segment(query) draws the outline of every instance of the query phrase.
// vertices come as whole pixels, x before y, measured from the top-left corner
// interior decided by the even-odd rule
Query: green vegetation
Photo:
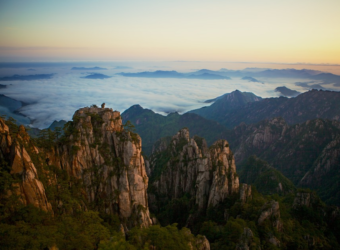
[[[266,195],[269,194],[273,194],[277,193],[282,195],[286,194],[293,193],[296,189],[293,183],[277,170],[269,165],[268,163],[260,159],[255,156],[250,156],[246,162],[243,166],[241,171],[239,172],[240,176],[240,182],[250,184],[255,186],[259,192]]]
[[[108,240],[101,241],[99,248],[101,250],[108,250],[123,249],[127,250],[144,249],[158,249],[171,250],[175,249],[182,250],[199,249],[196,247],[200,247],[199,243],[197,243],[201,236],[194,237],[191,233],[187,228],[178,229],[176,224],[172,224],[165,227],[160,227],[159,225],[155,225],[148,228],[133,228],[129,233],[128,240],[120,233],[116,233]]]
[[[259,193],[253,188],[251,200],[245,203],[241,203],[237,197],[230,197],[216,207],[211,207],[207,209],[206,213],[194,214],[190,221],[190,229],[196,234],[198,233],[206,236],[211,244],[211,249],[234,249],[247,238],[244,234],[246,228],[251,229],[252,235],[248,238],[250,249],[283,249],[337,249],[340,247],[339,242],[339,219],[337,216],[337,221],[329,221],[329,216],[332,212],[332,208],[326,206],[321,203],[316,204],[309,208],[305,206],[293,208],[293,204],[294,194],[282,196],[275,195],[269,196],[265,196]],[[274,199],[280,203],[280,217],[276,217],[272,216],[265,220],[262,224],[258,224],[258,219],[263,211],[269,208],[270,201]],[[183,220],[181,218],[173,217],[171,213],[168,215],[166,223],[172,223]],[[275,247],[269,240],[274,237],[280,242],[280,247]],[[155,216],[165,217],[164,211]],[[184,197],[176,200],[184,200]],[[172,206],[168,206],[169,212]],[[174,199],[172,202],[177,203]],[[280,224],[276,224],[278,220]],[[328,211],[325,216],[325,211]]]
[[[252,185],[252,194],[246,202],[239,201],[239,194],[232,195],[216,206],[199,212],[194,196],[186,193],[175,199],[170,200],[166,197],[158,194],[153,185],[149,183],[149,193],[156,196],[157,204],[151,204],[157,208],[154,212],[161,225],[155,225],[148,228],[132,228],[125,237],[120,231],[122,220],[118,217],[118,213],[109,214],[105,211],[109,202],[113,202],[115,197],[107,197],[104,192],[99,192],[104,184],[102,174],[104,165],[95,165],[83,173],[91,179],[86,184],[66,171],[49,163],[42,152],[52,152],[57,144],[69,145],[71,156],[76,154],[81,147],[71,144],[80,138],[75,122],[81,118],[75,117],[74,121],[66,124],[64,128],[64,136],[49,130],[42,131],[38,139],[19,144],[26,149],[37,169],[39,179],[44,185],[47,198],[53,207],[53,212],[45,212],[31,205],[25,206],[21,203],[16,191],[23,178],[17,174],[10,174],[9,162],[0,153],[0,241],[1,249],[45,249],[55,246],[62,249],[197,249],[201,235],[205,235],[211,243],[211,249],[235,249],[246,243],[250,249],[309,249],[340,249],[340,217],[338,208],[326,206],[313,191],[296,190],[293,184],[279,172],[271,167],[265,162],[255,157],[250,157],[240,173],[241,179]],[[97,115],[90,115],[94,126],[95,143],[91,146],[98,149],[110,171],[109,176],[119,175],[119,170],[130,166],[124,166],[121,159],[111,155],[108,143],[101,143],[101,132],[102,118]],[[187,143],[184,139],[177,142],[176,146],[156,153],[151,159],[155,161],[156,166],[149,182],[157,181],[164,170],[173,166],[179,162],[178,154]],[[292,205],[297,191],[303,193],[310,193],[314,196],[310,205]],[[139,138],[134,132],[134,125],[126,122],[124,131],[117,135],[123,140],[135,140]],[[270,209],[273,200],[278,201],[280,208],[280,215],[270,215],[260,224],[259,219],[262,213]],[[20,131],[13,120],[7,120],[6,124],[12,127],[11,134],[14,138]],[[301,135],[305,148],[314,141],[307,139],[313,136],[308,134]],[[90,203],[86,189],[92,189],[96,198]],[[195,137],[197,143],[201,149],[204,143],[203,138]],[[164,139],[161,143],[169,144],[169,139]],[[35,145],[39,146],[39,154],[34,149]],[[280,182],[283,191],[276,188]],[[276,239],[280,246],[272,244]],[[338,176],[336,172],[332,172],[333,176]],[[188,167],[186,159],[183,164]],[[329,136],[326,129],[325,137]],[[116,190],[115,196],[120,192]],[[193,234],[185,226],[189,227]]]
[[[74,126],[74,122],[69,122],[65,128],[65,135],[59,140],[51,130],[45,130],[41,132],[41,136],[35,140],[25,141],[20,141],[20,145],[24,147],[29,154],[38,172],[38,176],[44,187],[47,198],[53,207],[53,212],[45,212],[31,205],[26,206],[21,203],[21,198],[15,193],[22,181],[22,177],[18,174],[10,174],[11,169],[6,159],[0,153],[0,241],[1,249],[46,249],[54,246],[60,249],[146,249],[150,247],[157,249],[196,249],[196,239],[186,227],[178,230],[175,224],[165,227],[155,226],[145,229],[135,228],[130,231],[127,239],[119,233],[121,222],[117,214],[107,214],[104,203],[108,200],[100,194],[96,192],[94,201],[89,202],[86,192],[87,187],[97,192],[102,183],[102,166],[95,166],[83,174],[92,176],[90,186],[85,186],[83,180],[75,177],[65,170],[51,164],[44,157],[44,152],[51,152],[55,146],[63,141],[70,143],[65,136],[77,136],[78,133]],[[108,143],[103,143],[97,147],[106,163],[114,166],[121,166],[122,162],[120,158],[111,157],[108,153]],[[13,138],[20,132],[17,126],[10,120],[5,122],[13,127]],[[71,154],[75,153],[81,148],[71,144]],[[114,175],[119,175],[118,171],[121,167],[112,168]],[[34,149],[34,143],[39,143],[39,154]],[[93,116],[94,120],[100,123],[100,118]],[[98,129],[94,136],[101,136]],[[139,209],[145,209],[142,205]],[[12,195],[7,195],[9,191]]]
[[[229,130],[223,126],[214,121],[210,121],[195,114],[187,113],[183,115],[179,115],[178,113],[171,113],[166,116],[159,115],[150,110],[141,107],[136,105],[122,113],[123,122],[130,121],[134,126],[137,133],[141,136],[143,143],[142,147],[144,154],[150,156],[152,151],[153,145],[161,138],[174,135],[177,132],[184,127],[189,128],[191,135],[197,135],[206,138],[208,144],[211,144],[218,139],[223,138],[228,138]]]
[[[148,193],[154,196],[155,203],[150,204],[150,210],[156,217],[163,227],[177,222],[179,227],[188,226],[193,233],[205,235],[211,243],[211,249],[236,249],[245,244],[251,249],[339,249],[339,215],[334,217],[334,213],[339,214],[337,209],[325,206],[314,192],[311,206],[297,205],[293,206],[295,197],[297,192],[308,193],[312,191],[297,190],[293,184],[277,170],[268,165],[265,161],[253,156],[248,159],[240,174],[243,181],[253,185],[251,195],[246,202],[240,200],[239,194],[231,195],[215,207],[209,207],[205,210],[198,211],[195,195],[185,193],[172,199],[159,192],[152,183],[159,180],[159,176],[165,171],[172,173],[168,169],[178,165],[179,155],[186,143],[178,140],[175,148],[172,143],[150,157],[154,167],[150,180]],[[276,200],[279,204],[279,209],[275,214],[272,207]],[[199,146],[204,142],[201,138],[194,137]],[[258,218],[267,214],[267,218],[260,223]],[[224,144],[218,143],[211,147],[220,147]],[[330,220],[332,216],[337,220]]]
[[[242,125],[234,129],[228,140],[233,151],[239,153],[236,163],[239,169],[242,169],[250,155],[255,155],[269,163],[273,167],[278,170],[295,185],[301,187],[305,187],[317,190],[321,198],[329,204],[340,205],[340,187],[338,166],[340,162],[338,151],[340,143],[340,122],[324,120],[319,119],[308,121],[302,124],[288,126],[282,118],[277,118],[276,121],[265,120],[253,125]],[[255,134],[263,135],[266,128],[269,140],[266,142],[260,142],[256,145],[253,144]],[[309,172],[308,178],[303,181],[302,180],[306,175]]]

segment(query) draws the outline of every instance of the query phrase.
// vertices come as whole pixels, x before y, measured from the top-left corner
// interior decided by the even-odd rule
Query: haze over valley
[[[109,106],[121,112],[136,104],[154,111],[163,115],[173,112],[182,113],[208,105],[205,101],[236,90],[251,92],[263,98],[283,96],[296,96],[297,92],[302,93],[311,89],[340,90],[340,76],[332,74],[317,78],[327,66],[314,66],[314,70],[273,69],[288,65],[278,65],[272,64],[272,70],[254,67],[262,64],[247,64],[253,68],[244,68],[244,63],[217,63],[163,62],[159,64],[155,62],[143,63],[127,63],[121,64],[113,63],[8,63],[0,63],[0,83],[6,87],[0,89],[0,93],[8,97],[26,104],[15,111],[16,115],[21,114],[30,119],[30,125],[39,128],[46,128],[55,120],[70,120],[75,109],[94,104],[99,105],[104,102]],[[204,70],[205,66],[221,66],[219,70]],[[291,92],[278,91],[282,87],[288,88]],[[235,69],[227,70],[224,66],[230,66]],[[201,66],[203,69],[192,69],[196,66]]]

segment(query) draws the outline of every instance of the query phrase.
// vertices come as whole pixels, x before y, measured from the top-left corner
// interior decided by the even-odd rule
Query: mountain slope
[[[266,249],[300,249],[318,248],[322,241],[322,247],[329,249],[338,247],[338,243],[325,235],[330,232],[340,239],[336,229],[339,222],[337,208],[326,207],[314,192],[300,190],[296,193],[294,186],[288,179],[259,159],[250,160],[245,167],[250,171],[244,171],[244,176],[249,182],[253,182],[267,194],[272,194],[278,191],[282,196],[276,194],[264,196],[247,184],[239,184],[233,154],[230,150],[229,145],[225,140],[221,140],[214,144],[208,149],[204,139],[196,137],[190,138],[188,129],[181,129],[165,146],[160,142],[159,147],[150,158],[150,172],[149,201],[150,209],[157,217],[162,225],[174,223],[187,226],[196,233],[204,234],[209,240],[211,244],[211,249]]]
[[[296,189],[293,183],[277,170],[269,165],[268,163],[254,156],[249,157],[239,173],[240,177],[240,181],[252,185],[254,185],[259,192],[266,195],[271,194],[277,193],[282,195],[290,193],[293,193]]]
[[[253,125],[242,124],[234,129],[228,138],[230,144],[235,156],[236,164],[242,164],[252,155],[256,155],[281,172],[296,185],[312,188],[320,191],[319,193],[324,201],[332,201],[332,204],[340,204],[339,196],[332,196],[340,191],[339,186],[336,176],[338,176],[340,162],[338,144],[339,146],[340,123],[337,121],[331,121],[319,119],[308,121],[304,123],[295,125],[289,125],[281,118],[275,118],[270,120],[265,120]]]
[[[206,109],[206,113],[218,111],[212,118],[229,128],[239,125],[242,122],[249,124],[256,123],[262,120],[277,117],[283,117],[288,124],[302,123],[308,120],[319,118],[336,120],[340,120],[340,107],[339,103],[340,97],[340,92],[311,90],[292,98],[286,98],[282,97],[278,98],[267,98],[260,101],[252,102],[248,102],[245,106],[232,110],[225,110],[223,106],[216,109]]]
[[[262,98],[257,96],[252,93],[246,92],[241,92],[237,90],[230,93],[224,95],[215,99],[215,102],[210,106],[190,111],[188,112],[197,114],[205,118],[218,121],[223,120],[221,117],[222,114],[226,114],[234,110],[236,110],[251,102],[256,102],[262,100]],[[208,101],[213,101],[212,99]]]
[[[338,249],[340,240],[340,214],[338,208],[326,206],[313,192],[299,190],[296,194],[264,196],[248,185],[239,183],[233,154],[227,141],[219,140],[208,149],[205,139],[197,137],[190,138],[188,129],[182,129],[169,141],[165,140],[158,144],[159,147],[150,158],[150,186],[146,174],[149,164],[145,163],[141,151],[141,140],[129,122],[123,127],[119,113],[107,108],[92,108],[79,109],[73,117],[73,121],[67,123],[64,128],[64,136],[57,138],[55,132],[49,131],[46,136],[34,140],[29,137],[23,126],[17,127],[13,122],[0,120],[0,244],[2,249],[122,249],[181,249],[206,250],[210,249],[209,243],[204,236],[192,235],[190,229],[196,234],[206,235],[211,243],[211,249],[296,249]],[[165,227],[150,224],[157,223],[157,219],[149,217],[149,205],[153,207]],[[329,149],[338,148],[336,143],[331,143],[323,153],[327,157],[331,156]],[[328,132],[327,125],[320,120],[315,126]],[[179,229],[172,222],[191,227]],[[267,132],[271,141],[276,138]],[[257,143],[262,137],[257,136]],[[148,186],[148,193],[144,192]],[[124,234],[128,231],[128,237]]]
[[[178,130],[184,127],[188,127],[192,133],[192,134],[207,138],[208,145],[220,138],[225,138],[228,130],[223,126],[214,121],[208,120],[198,115],[188,113],[180,116],[178,113],[172,113],[166,116],[163,116],[148,109],[144,109],[138,105],[134,105],[122,113],[122,118],[124,123],[129,120],[135,127],[137,133],[141,135],[143,142],[143,151],[146,155],[150,155],[154,144],[158,139],[175,134]]]

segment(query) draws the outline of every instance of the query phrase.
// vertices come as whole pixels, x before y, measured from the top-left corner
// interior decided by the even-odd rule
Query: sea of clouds
[[[123,70],[114,68],[97,72],[113,77],[106,79],[88,79],[82,78],[92,72],[71,71],[69,66],[61,68],[48,68],[38,69],[34,72],[23,69],[17,70],[19,74],[27,74],[56,73],[52,79],[28,81],[1,81],[8,87],[0,89],[0,93],[27,104],[18,111],[29,118],[33,127],[46,128],[55,120],[71,120],[74,113],[77,109],[94,104],[99,106],[105,102],[106,106],[121,112],[136,104],[164,115],[171,112],[177,112],[182,113],[208,105],[203,101],[237,90],[251,92],[262,97],[275,97],[280,95],[273,90],[281,85],[302,92],[307,91],[304,86],[296,86],[295,82],[304,82],[300,79],[257,79],[264,83],[250,82],[236,78],[229,80],[209,80],[154,78],[139,78],[118,76],[114,74]],[[5,69],[1,69],[1,74],[5,75]]]

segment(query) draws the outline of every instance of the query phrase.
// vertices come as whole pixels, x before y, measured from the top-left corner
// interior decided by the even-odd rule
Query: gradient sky
[[[293,63],[298,62],[340,64],[340,0],[287,0],[283,1],[271,0],[212,0],[208,1],[190,0],[175,0],[167,1],[157,0],[93,1],[79,0],[57,1],[35,0],[0,0],[0,61],[49,61],[72,60],[175,60],[273,62]]]

